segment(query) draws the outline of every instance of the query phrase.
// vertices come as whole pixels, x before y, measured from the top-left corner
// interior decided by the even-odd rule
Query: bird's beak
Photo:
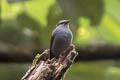
[[[66,23],[70,23],[70,20],[66,20]]]
[[[70,23],[70,20],[66,20],[65,23],[68,24]]]

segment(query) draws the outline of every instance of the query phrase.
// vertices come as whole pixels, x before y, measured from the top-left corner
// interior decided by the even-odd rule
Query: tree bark
[[[62,79],[66,72],[72,64],[74,61],[74,60],[78,54],[75,50],[75,49],[74,45],[72,45],[68,48],[62,53],[61,54],[59,58],[60,59],[52,58],[50,61],[49,56],[50,52],[49,49],[45,50],[42,54],[38,54],[34,60],[33,59],[33,63],[31,67],[30,68],[22,78],[21,80],[62,80]]]

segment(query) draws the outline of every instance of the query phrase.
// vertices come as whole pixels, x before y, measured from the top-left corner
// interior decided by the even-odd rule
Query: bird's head
[[[62,25],[69,25],[70,21],[71,20],[62,20],[58,22],[57,26]]]

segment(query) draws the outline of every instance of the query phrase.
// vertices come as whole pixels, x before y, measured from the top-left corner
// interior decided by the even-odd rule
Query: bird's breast
[[[52,46],[52,51],[53,55],[57,57],[58,55],[59,57],[59,54],[67,48],[68,48],[71,43],[71,37],[67,32],[63,31],[59,32],[58,31],[55,35],[54,40]]]

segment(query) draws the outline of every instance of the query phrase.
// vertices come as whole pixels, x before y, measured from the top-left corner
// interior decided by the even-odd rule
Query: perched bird
[[[58,59],[61,53],[71,45],[72,43],[73,36],[71,30],[69,28],[69,22],[71,21],[67,20],[63,20],[59,21],[56,27],[52,33],[50,45],[50,59],[53,58],[54,58]]]

